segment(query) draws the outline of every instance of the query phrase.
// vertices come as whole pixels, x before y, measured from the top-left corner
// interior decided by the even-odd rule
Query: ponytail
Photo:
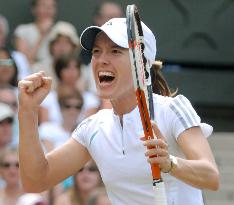
[[[174,96],[176,94],[177,90],[176,91],[172,93],[167,83],[160,70],[162,67],[162,62],[160,61],[155,61],[152,65],[151,69],[151,73],[152,87],[153,93],[155,93],[164,96]]]

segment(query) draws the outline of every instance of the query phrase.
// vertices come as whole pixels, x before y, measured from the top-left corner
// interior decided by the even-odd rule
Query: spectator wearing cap
[[[10,106],[6,104],[2,103],[0,103],[0,150],[9,144],[11,144],[13,139],[12,128],[14,117],[14,113]]]
[[[54,70],[54,61],[60,57],[71,53],[78,52],[80,47],[79,42],[79,38],[76,30],[74,26],[71,24],[67,22],[62,21],[57,23],[56,24],[53,28],[52,27],[49,37],[48,35],[49,45],[49,49],[51,56],[51,58],[47,59],[38,63],[33,66],[33,72],[37,72],[43,70],[47,75],[52,77],[53,81],[52,88],[55,89],[57,85],[57,79]]]
[[[21,185],[19,173],[19,167],[18,150],[16,147],[7,145],[9,146],[6,146],[0,150],[0,172],[2,180],[3,184],[4,183],[0,189],[0,204],[3,205],[15,205],[19,197],[23,194],[24,194],[23,188]]]

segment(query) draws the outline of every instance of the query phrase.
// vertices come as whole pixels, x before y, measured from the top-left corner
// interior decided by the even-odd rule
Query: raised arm
[[[53,186],[70,175],[74,174],[78,170],[90,159],[90,157],[85,147],[80,144],[71,138],[66,144],[55,150],[45,156],[38,135],[38,112],[39,106],[50,90],[51,84],[51,78],[46,77],[42,71],[29,76],[23,80],[19,82],[19,127],[20,131],[19,150],[20,172],[22,181],[24,188],[27,192],[41,192],[52,187]]]

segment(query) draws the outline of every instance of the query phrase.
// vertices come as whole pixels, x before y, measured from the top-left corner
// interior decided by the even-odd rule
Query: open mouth
[[[98,74],[99,81],[101,84],[105,84],[108,83],[108,84],[112,82],[113,81],[115,77],[113,73],[108,71],[100,71]]]

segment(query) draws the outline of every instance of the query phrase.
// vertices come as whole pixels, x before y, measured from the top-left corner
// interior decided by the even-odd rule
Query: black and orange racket
[[[129,47],[129,52],[130,56],[132,73],[134,84],[137,100],[139,110],[141,118],[142,125],[144,130],[144,134],[146,139],[150,139],[154,138],[153,130],[152,129],[151,120],[154,120],[154,108],[153,103],[151,79],[150,72],[150,68],[144,55],[144,50],[145,48],[143,32],[141,21],[137,7],[134,5],[128,5],[126,11],[126,18],[127,28]],[[153,188],[155,191],[155,205],[167,205],[167,201],[163,179],[162,180],[160,169],[158,164],[151,164],[151,168],[153,181]],[[155,133],[157,137],[159,133]],[[153,147],[148,147],[149,150]]]

